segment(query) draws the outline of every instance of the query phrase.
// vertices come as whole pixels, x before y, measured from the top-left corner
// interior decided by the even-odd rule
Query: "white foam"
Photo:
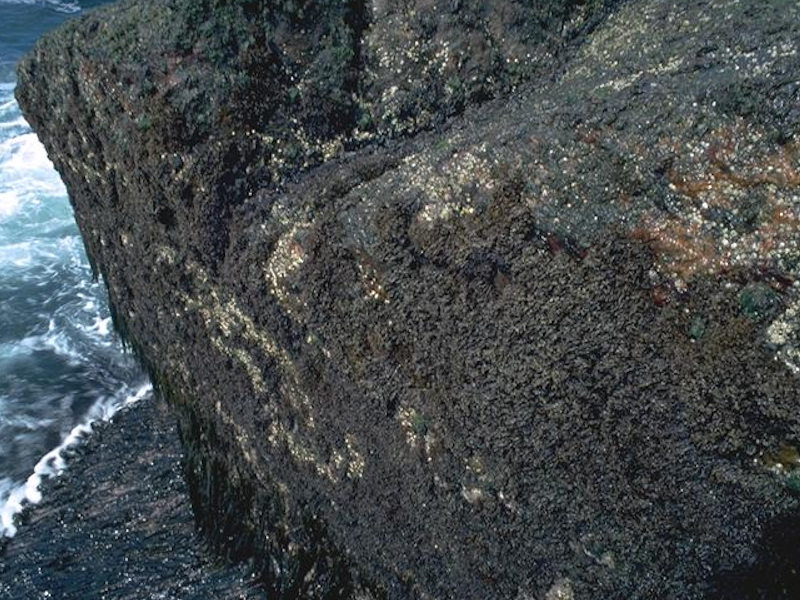
[[[95,403],[82,423],[76,426],[63,440],[60,445],[41,458],[34,468],[33,472],[23,484],[14,483],[7,478],[0,480],[0,537],[13,537],[17,531],[14,521],[16,515],[20,513],[26,506],[38,504],[42,499],[40,487],[43,480],[61,474],[67,466],[63,453],[79,444],[91,433],[93,423],[111,419],[120,409],[135,403],[149,394],[153,386],[148,383],[142,385],[131,394],[127,386],[115,397],[104,398]],[[118,396],[125,394],[121,401]]]
[[[41,229],[43,233],[47,233],[48,228],[57,228],[72,225],[68,221],[64,223],[58,221],[51,223],[35,222],[17,227],[17,231],[9,232],[10,237],[27,237],[22,241],[12,241],[6,244],[0,244],[0,272],[5,273],[9,276],[25,280],[32,277],[31,283],[47,281],[52,275],[75,274],[71,279],[82,279],[89,274],[89,267],[84,255],[81,240],[77,234],[55,238],[40,238],[30,235],[30,229]],[[79,282],[74,280],[73,284],[77,287]],[[0,228],[0,235],[4,234]]]
[[[7,221],[19,215],[26,215],[36,209],[44,198],[66,198],[66,190],[42,144],[34,133],[25,133],[0,142],[0,222]]]
[[[17,117],[16,119],[9,121],[0,122],[0,129],[24,128],[28,128],[28,124],[23,117]],[[5,105],[0,105],[0,111],[3,111],[6,106],[13,104],[14,103],[8,103]]]
[[[13,4],[36,5],[41,5],[53,9],[54,11],[69,14],[73,14],[78,12],[82,9],[78,2],[64,2],[57,0],[0,0],[0,4]]]
[[[48,214],[41,215],[42,210],[46,213],[56,209],[71,220],[71,212],[66,201],[66,189],[48,157],[45,149],[20,113],[16,100],[3,93],[0,99],[0,188],[0,225],[15,222],[17,228],[32,224],[31,220],[39,221]],[[7,92],[13,92],[13,84],[9,85]],[[6,84],[0,84],[0,90],[6,90]],[[49,201],[59,198],[57,205]],[[37,238],[39,230],[37,226]]]
[[[66,359],[69,364],[78,365],[84,360],[84,356],[75,348],[66,332],[62,330],[57,330],[54,322],[51,318],[49,325],[49,329],[47,333],[38,337],[36,349],[50,350],[57,355]]]
[[[48,180],[61,182],[56,172],[53,165],[48,156],[46,150],[34,132],[28,132],[0,142],[0,168],[3,172],[16,174],[18,180],[26,180],[26,175],[32,172],[48,173]],[[63,184],[61,184],[58,191],[63,191]]]
[[[78,365],[85,358],[73,346],[67,333],[63,331],[57,331],[53,320],[51,318],[48,332],[38,335],[32,335],[10,342],[0,343],[0,357],[7,358],[29,355],[38,352],[47,350],[65,359],[69,364]]]
[[[7,191],[0,191],[0,219],[6,219],[12,217],[18,213],[21,203],[21,199],[17,194]]]
[[[95,314],[93,322],[85,325],[80,323],[68,324],[59,319],[59,325],[54,319],[50,318],[47,331],[40,334],[31,335],[11,341],[0,343],[0,359],[11,359],[21,356],[29,356],[37,352],[48,351],[62,358],[70,365],[80,365],[88,359],[81,349],[82,344],[89,344],[92,348],[109,347],[118,342],[112,335],[110,317],[103,318]],[[78,336],[74,335],[78,331],[82,333]]]
[[[36,247],[34,242],[22,242],[18,243],[10,244],[0,246],[0,267],[7,269],[8,267],[21,268],[29,267],[34,264],[34,251]]]
[[[101,318],[96,316],[92,325],[87,330],[87,331],[95,334],[102,337],[106,337],[110,335],[111,317]]]
[[[77,239],[65,238],[55,240],[41,239],[0,245],[0,270],[6,271],[10,269],[15,269],[19,270],[34,267],[42,268],[48,272],[54,271],[56,265],[62,264],[73,265],[73,253],[77,252],[76,245]]]

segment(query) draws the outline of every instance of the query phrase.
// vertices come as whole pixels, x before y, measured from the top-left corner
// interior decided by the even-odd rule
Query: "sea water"
[[[74,219],[65,188],[38,139],[24,119],[14,98],[15,63],[42,33],[102,2],[85,0],[70,2],[50,0],[0,0],[0,536],[15,534],[14,516],[26,505],[40,501],[39,484],[44,477],[54,476],[68,466],[62,452],[91,433],[91,422],[110,418],[118,409],[149,394],[151,387],[131,356],[125,353],[112,329],[103,282],[94,281]]]

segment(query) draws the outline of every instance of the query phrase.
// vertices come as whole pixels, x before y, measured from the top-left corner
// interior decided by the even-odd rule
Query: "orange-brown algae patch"
[[[656,256],[657,266],[662,273],[673,279],[677,287],[682,287],[698,273],[722,273],[730,268],[730,254],[720,248],[710,232],[704,231],[701,222],[685,222],[676,218],[661,218],[651,214],[644,217],[641,224],[632,231],[633,237],[649,242]]]
[[[788,489],[793,493],[800,494],[800,449],[795,445],[784,442],[779,446],[777,450],[766,452],[756,459],[755,463],[767,469],[782,479]]]
[[[733,269],[750,270],[766,266],[772,271],[781,259],[800,257],[800,145],[796,140],[783,145],[764,143],[767,136],[738,121],[728,126],[715,130],[705,139],[684,144],[666,143],[662,149],[674,154],[676,163],[665,175],[678,210],[670,212],[654,209],[645,214],[632,229],[632,236],[650,241],[656,255],[658,271],[682,285],[698,274],[718,275]],[[793,273],[785,273],[788,279],[794,279]]]
[[[771,471],[779,473],[788,473],[800,469],[800,451],[798,447],[785,442],[780,445],[778,449],[773,451],[764,453],[759,459],[760,464]]]

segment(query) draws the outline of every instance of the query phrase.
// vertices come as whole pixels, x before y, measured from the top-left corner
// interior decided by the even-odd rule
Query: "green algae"
[[[748,318],[754,320],[758,320],[767,316],[773,313],[777,307],[778,299],[777,293],[768,285],[761,283],[753,283],[744,287],[739,294],[739,307],[742,314]]]
[[[688,334],[691,339],[695,340],[699,340],[705,335],[707,328],[707,321],[704,316],[695,314],[691,318],[688,328]]]

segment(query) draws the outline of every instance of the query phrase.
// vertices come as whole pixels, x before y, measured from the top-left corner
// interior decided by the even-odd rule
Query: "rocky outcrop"
[[[798,8],[789,2],[753,7],[736,1],[523,2],[125,2],[87,16],[41,41],[19,70],[18,98],[67,184],[88,251],[108,285],[117,327],[129,339],[179,416],[189,487],[199,525],[213,545],[232,559],[253,558],[271,598],[610,598],[785,597],[799,589],[790,549],[798,544],[799,385],[796,376],[798,228]]]

